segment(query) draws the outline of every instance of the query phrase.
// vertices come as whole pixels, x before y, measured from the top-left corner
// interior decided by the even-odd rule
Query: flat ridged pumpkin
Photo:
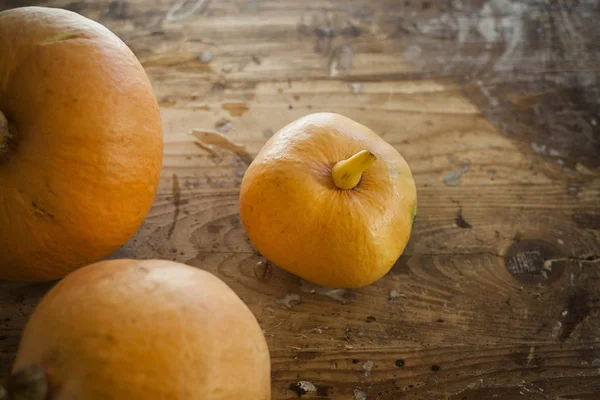
[[[96,263],[76,270],[63,279],[46,294],[27,322],[13,367],[13,373],[5,386],[11,399],[44,400],[171,400],[230,400],[237,399],[270,400],[270,359],[268,347],[257,320],[241,299],[221,280],[211,273],[179,263],[159,260],[113,260]]]
[[[162,124],[157,101],[147,75],[135,56],[121,40],[102,25],[70,11],[43,7],[24,7],[0,12],[0,279],[40,281],[60,278],[76,268],[104,257],[123,245],[139,228],[151,207],[158,185],[163,154]]]
[[[355,288],[373,283],[387,273],[402,253],[409,239],[417,207],[417,195],[412,173],[407,163],[397,150],[368,128],[342,115],[330,113],[318,113],[305,116],[287,125],[269,139],[247,170],[242,182],[240,197],[242,223],[252,243],[271,262],[315,284],[338,288]]]

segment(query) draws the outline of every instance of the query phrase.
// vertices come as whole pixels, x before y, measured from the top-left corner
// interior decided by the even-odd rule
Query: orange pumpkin
[[[367,285],[376,281],[389,271],[404,249],[409,239],[417,206],[416,188],[410,168],[397,150],[368,128],[341,115],[329,113],[318,113],[306,116],[284,127],[266,143],[248,169],[243,179],[240,197],[242,223],[252,243],[268,259],[277,265],[315,284],[339,288],[353,288]]]
[[[135,56],[125,44],[105,27],[78,14],[66,10],[36,7],[25,7],[0,12],[0,245],[0,279],[39,281],[57,279],[80,266],[100,259],[119,248],[136,232],[150,209],[158,186],[163,152],[162,125],[157,101],[147,75]]]
[[[270,358],[267,345],[257,320],[241,299],[221,280],[208,272],[178,263],[156,260],[114,260],[101,262],[78,269],[59,282],[42,300],[27,322],[13,368],[14,375],[5,386],[12,398],[35,400],[100,399],[146,400],[187,399],[220,400],[242,399],[270,400]]]

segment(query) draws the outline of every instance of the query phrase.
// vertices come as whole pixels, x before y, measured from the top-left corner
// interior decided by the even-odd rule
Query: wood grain
[[[596,2],[538,1],[301,1],[233,0],[223,1],[169,0],[65,1],[27,2],[73,9],[108,26],[132,48],[149,73],[161,105],[165,131],[165,161],[160,189],[151,213],[137,235],[113,257],[164,258],[183,262],[216,273],[242,297],[262,324],[273,358],[273,399],[316,398],[345,399],[593,399],[600,391],[600,94],[599,6]],[[249,160],[239,145],[252,157],[278,128],[305,114],[320,111],[340,112],[370,127],[398,149],[411,165],[418,186],[419,212],[410,245],[389,274],[372,286],[350,291],[315,287],[275,267],[270,273],[256,273],[256,263],[263,260],[248,241],[238,218],[238,189]],[[21,330],[36,303],[52,284],[30,285],[0,282],[0,364],[6,373],[14,356]],[[199,147],[193,131],[210,133]],[[216,131],[236,145],[214,139]],[[5,9],[23,2],[0,2]]]

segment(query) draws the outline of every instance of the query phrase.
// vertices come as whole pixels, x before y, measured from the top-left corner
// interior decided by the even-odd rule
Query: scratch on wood
[[[232,151],[240,160],[249,165],[253,159],[250,155],[245,146],[237,144],[219,133],[211,131],[205,130],[194,129],[191,134],[198,140],[194,143],[199,147],[209,152],[214,156],[218,156],[217,149]]]
[[[563,331],[562,327],[562,323],[559,321],[557,321],[557,322],[552,329],[551,336],[554,339],[558,338],[558,337],[562,332]]]
[[[301,330],[301,333],[304,334],[311,334],[313,333],[322,334],[324,330],[329,330],[329,326],[321,325],[314,328],[309,329],[305,329]]]
[[[367,400],[367,396],[366,393],[358,388],[354,390],[354,399],[357,400]]]
[[[350,45],[345,43],[339,47],[334,50],[330,59],[329,66],[330,77],[334,77],[342,73],[346,73],[350,72],[352,65],[352,59],[354,54],[352,49]]]
[[[371,360],[367,360],[363,365],[362,367],[364,370],[365,371],[364,374],[365,377],[370,377],[374,364],[375,363]]]
[[[287,293],[281,298],[277,298],[275,303],[287,309],[292,309],[295,305],[300,304],[302,300],[301,296],[295,293]]]
[[[470,160],[465,160],[462,166],[456,170],[447,172],[441,177],[444,183],[449,186],[455,186],[459,184],[461,179],[462,175],[468,171],[470,167]]]
[[[529,365],[534,358],[535,356],[535,346],[531,346],[527,357],[527,361],[526,365]]]
[[[168,12],[166,16],[166,21],[179,21],[187,18],[198,12],[200,12],[204,10],[208,4],[208,0],[182,0],[174,5]],[[187,5],[188,9],[184,10]]]
[[[351,302],[353,295],[351,292],[345,289],[335,288],[329,288],[316,285],[301,279],[301,286],[300,290],[305,293],[316,294],[328,297],[343,304],[347,304]]]

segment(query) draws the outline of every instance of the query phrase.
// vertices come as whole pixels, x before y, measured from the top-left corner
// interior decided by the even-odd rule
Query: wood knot
[[[552,283],[558,280],[561,276],[564,270],[564,262],[557,262],[562,258],[557,248],[546,242],[535,239],[523,239],[511,245],[507,250],[505,256],[505,266],[514,277],[520,282],[526,284]]]

